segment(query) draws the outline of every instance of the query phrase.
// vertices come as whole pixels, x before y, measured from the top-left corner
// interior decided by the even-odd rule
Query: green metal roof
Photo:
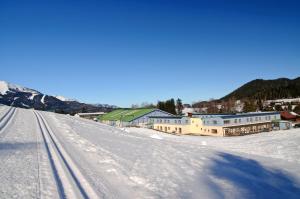
[[[99,117],[99,120],[105,121],[103,120],[113,121],[117,121],[121,120],[125,122],[129,122],[144,115],[153,111],[157,109],[151,108],[140,108],[138,109],[118,109],[108,113],[104,115]]]

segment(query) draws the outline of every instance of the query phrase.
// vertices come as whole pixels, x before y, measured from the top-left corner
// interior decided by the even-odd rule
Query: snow
[[[62,101],[75,101],[77,100],[67,98],[63,96],[56,96],[54,97]]]
[[[156,134],[152,134],[154,135],[149,136],[154,139],[160,139],[158,140],[164,139],[162,137]]]
[[[9,92],[9,88],[7,82],[3,81],[0,81],[0,94],[5,95],[8,90]]]
[[[33,100],[36,95],[38,95],[38,93],[32,93],[32,95],[27,99]]]
[[[41,98],[41,103],[45,104],[45,101],[44,100],[46,95],[42,95],[44,96]]]
[[[44,119],[49,132],[56,141],[58,147],[71,167],[74,175],[82,185],[82,189],[101,198],[244,198],[299,198],[300,192],[300,129],[294,129],[283,131],[277,131],[237,137],[179,136],[163,133],[149,129],[137,128],[116,128],[92,121],[66,115],[37,111]],[[73,184],[66,184],[67,180],[71,179],[67,171],[62,168],[60,177],[64,176],[62,185],[58,186],[41,131],[33,111],[18,108],[14,116],[3,130],[0,130],[0,192],[2,198],[59,198],[59,189],[72,192],[79,198]],[[6,106],[0,106],[0,120],[10,108]],[[56,163],[61,161],[57,152]]]
[[[5,81],[0,81],[0,92],[3,96],[4,95],[10,90],[15,91],[13,90],[17,91],[29,93],[39,93],[39,92],[32,89],[31,89],[24,87],[14,84],[9,83]]]

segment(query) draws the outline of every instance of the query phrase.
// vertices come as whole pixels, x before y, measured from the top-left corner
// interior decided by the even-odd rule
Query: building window
[[[168,127],[168,130],[170,130],[170,127]]]
[[[217,121],[215,120],[213,120],[213,124],[217,124]]]
[[[188,124],[188,120],[186,120],[186,124]]]
[[[178,124],[181,124],[181,120],[178,120]]]
[[[179,129],[179,133],[182,133],[182,129],[180,127]]]
[[[215,134],[217,134],[217,129],[212,129],[211,132]]]
[[[177,124],[177,120],[175,120],[176,125]]]
[[[239,123],[241,123],[241,119],[239,119]]]
[[[230,124],[230,120],[224,120],[224,124]]]
[[[236,120],[235,118],[234,123],[237,123],[237,119]]]

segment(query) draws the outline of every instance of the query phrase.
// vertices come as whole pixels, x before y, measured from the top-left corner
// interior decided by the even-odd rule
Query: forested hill
[[[299,77],[295,79],[281,78],[273,80],[269,80],[257,79],[249,82],[245,84],[231,93],[220,99],[222,100],[237,99],[257,99],[268,100],[286,98],[293,98],[300,97],[300,77]]]

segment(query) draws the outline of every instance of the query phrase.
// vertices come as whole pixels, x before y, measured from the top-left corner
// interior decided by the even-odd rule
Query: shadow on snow
[[[300,198],[300,189],[299,180],[297,183],[294,178],[280,170],[276,169],[269,169],[264,167],[257,161],[226,153],[219,153],[217,157],[213,159],[213,165],[211,169],[211,173],[214,178],[220,179],[224,182],[231,184],[234,188],[234,190],[238,190],[239,194],[240,194],[238,198],[273,198],[271,199],[280,198]],[[225,194],[226,190],[222,190],[218,183],[212,181],[211,184],[212,188],[217,188],[216,192],[222,195],[223,198],[227,196],[231,198],[236,196],[232,196]]]
[[[35,142],[0,142],[0,153],[1,155],[1,151],[7,150],[5,151],[14,150],[25,150],[36,149],[37,145],[37,143]]]

